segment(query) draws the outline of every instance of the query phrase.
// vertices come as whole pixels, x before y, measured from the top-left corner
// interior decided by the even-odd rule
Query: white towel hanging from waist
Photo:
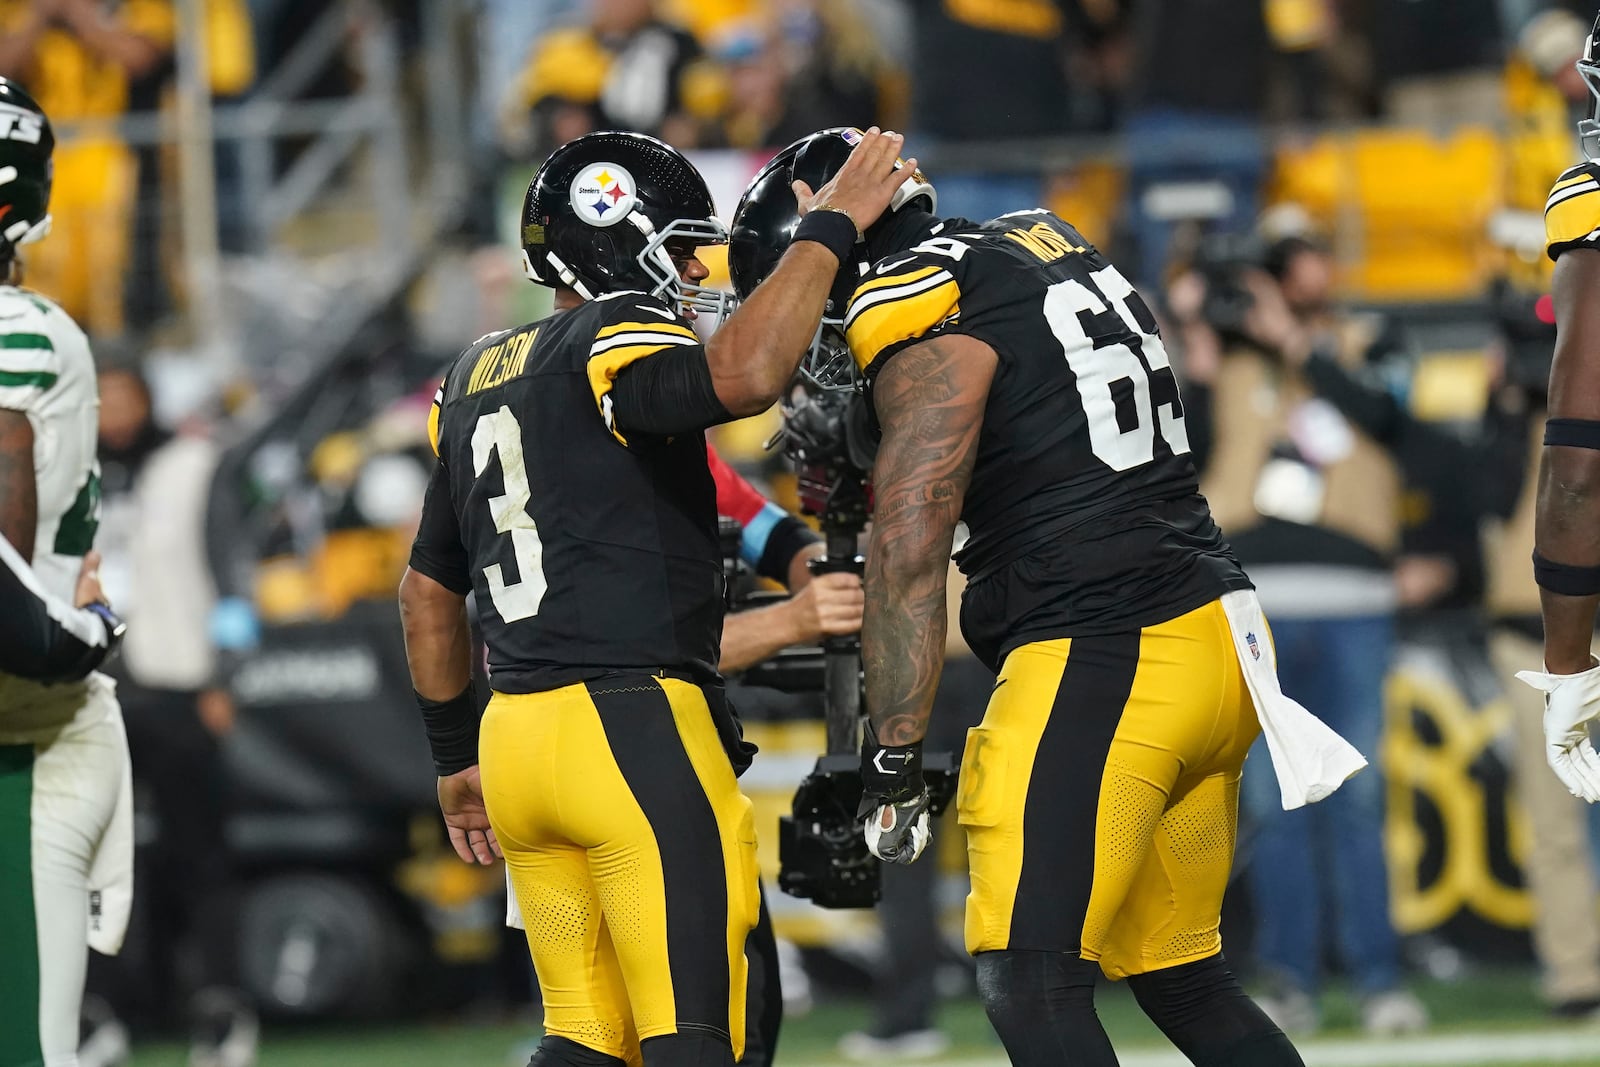
[[[1255,591],[1239,589],[1220,598],[1232,632],[1234,643],[1279,783],[1284,810],[1291,810],[1325,799],[1368,763],[1364,756],[1328,726],[1282,692],[1277,674],[1275,654]]]

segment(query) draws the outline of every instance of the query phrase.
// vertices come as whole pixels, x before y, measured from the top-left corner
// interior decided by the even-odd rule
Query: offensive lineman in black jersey
[[[721,294],[705,288],[697,247],[726,239],[703,178],[677,150],[641,134],[597,132],[560,147],[537,172],[524,202],[522,233],[527,276],[557,289],[556,315],[475,341],[450,368],[429,421],[438,458],[400,598],[410,667],[438,772],[440,802],[457,853],[485,864],[502,850],[520,903],[545,1007],[545,1031],[534,1065],[640,1063],[653,1067],[733,1063],[743,1049],[746,966],[742,947],[758,913],[751,807],[734,780],[750,759],[725,702],[716,668],[724,599],[714,491],[702,430],[768,408],[787,384],[816,329],[832,279],[860,235],[900,194],[899,136],[872,131],[832,181],[794,191],[810,209],[772,278],[703,345],[687,317],[720,308]],[[480,726],[472,713],[465,597],[475,594],[494,694]]]
[[[864,252],[842,269],[826,315],[842,330],[882,437],[873,468],[875,507],[867,555],[864,648],[868,721],[862,749],[865,833],[873,852],[891,863],[913,861],[929,839],[920,749],[944,654],[946,561],[959,518],[971,532],[956,560],[968,577],[960,619],[969,646],[1000,676],[982,725],[969,732],[957,801],[973,874],[965,927],[986,1009],[1013,1063],[1103,1066],[1118,1062],[1092,1007],[1096,972],[1129,980],[1142,1007],[1180,1049],[1200,1067],[1278,1067],[1302,1063],[1290,1042],[1241,990],[1222,958],[1218,918],[1232,860],[1240,771],[1258,726],[1256,700],[1274,725],[1310,717],[1278,692],[1269,636],[1251,587],[1199,496],[1178,391],[1152,315],[1133,288],[1076,230],[1045,210],[1021,211],[984,223],[934,217],[932,189],[866,231]],[[750,186],[731,225],[730,265],[738,294],[768,275],[797,217],[788,178],[821,179],[846,159],[855,130],[828,130],[791,145]],[[1291,806],[1323,797],[1362,764],[1359,755],[1327,731],[1309,765],[1287,751],[1283,764],[1317,768]]]
[[[1600,715],[1600,666],[1591,652],[1600,593],[1600,22],[1598,18],[1577,67],[1596,99],[1592,117],[1578,124],[1585,161],[1566,171],[1555,183],[1546,206],[1547,252],[1555,262],[1552,284],[1558,332],[1549,386],[1549,408],[1537,506],[1534,575],[1541,592],[1544,633],[1544,670],[1519,672],[1518,677],[1546,693],[1544,724],[1549,764],[1570,791],[1592,803],[1600,800],[1600,760],[1590,739],[1590,726]]]

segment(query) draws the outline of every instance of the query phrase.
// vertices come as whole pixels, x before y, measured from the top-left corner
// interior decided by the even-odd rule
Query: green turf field
[[[1536,1064],[1600,1065],[1600,1022],[1555,1024],[1543,1013],[1527,971],[1482,974],[1453,984],[1423,983],[1418,989],[1434,1014],[1436,1026],[1424,1037],[1377,1043],[1366,1041],[1353,1029],[1355,1010],[1349,998],[1334,996],[1329,1004],[1327,1029],[1313,1040],[1301,1042],[1308,1067],[1413,1067],[1417,1065],[1507,1067],[1532,1067]],[[500,1022],[472,1025],[269,1029],[264,1038],[261,1067],[522,1067],[537,1031],[532,1023]],[[810,1067],[840,1062],[832,1048],[839,1035],[865,1022],[865,1005],[856,1002],[824,1005],[787,1023],[777,1062],[788,1067]],[[1143,1017],[1124,987],[1112,987],[1100,993],[1101,1015],[1128,1067],[1181,1067],[1186,1061],[1175,1055]],[[943,1062],[960,1067],[988,1067],[1006,1062],[976,1003],[965,1001],[947,1004],[940,1020],[955,1042]],[[183,1067],[184,1055],[176,1045],[141,1048],[133,1067]]]

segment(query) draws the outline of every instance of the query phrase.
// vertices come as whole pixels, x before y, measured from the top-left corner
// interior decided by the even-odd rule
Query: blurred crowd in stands
[[[477,330],[420,341],[403,326],[352,343],[409,355],[352,384],[331,371],[304,405],[315,438],[261,449],[232,474],[276,526],[239,607],[209,587],[216,577],[173,570],[168,589],[192,590],[160,633],[186,635],[182,676],[148,675],[130,636],[126,683],[154,709],[184,708],[200,727],[140,742],[178,746],[209,767],[235,719],[225,674],[265,625],[327,620],[392,595],[425,473],[423,421],[434,371],[458,347],[517,312],[499,293],[517,262],[503,237],[526,175],[554,146],[598,128],[652,132],[685,149],[757,158],[818,127],[875,124],[903,131],[938,188],[940,214],[979,219],[1044,204],[1074,223],[1159,305],[1207,495],[1273,616],[1285,687],[1372,756],[1385,751],[1385,669],[1406,642],[1497,668],[1500,679],[1454,680],[1475,710],[1510,700],[1508,761],[1520,802],[1537,816],[1515,846],[1533,896],[1532,925],[1547,1001],[1563,1016],[1600,1012],[1600,928],[1585,812],[1543,768],[1536,696],[1507,679],[1538,662],[1538,603],[1531,580],[1532,490],[1552,335],[1541,212],[1552,181],[1579,157],[1572,122],[1590,101],[1572,66],[1596,13],[1593,0],[461,0],[454,43],[429,39],[429,0],[351,3],[345,57],[377,16],[399,29],[407,130],[440,94],[424,55],[454,46],[465,58],[471,189],[447,245],[478,250],[474,265],[405,293],[389,324],[419,322],[470,278]],[[152,575],[138,560],[194,556],[214,450],[173,448],[175,439],[234,439],[232,381],[198,404],[166,363],[147,383],[130,369],[152,344],[181,347],[185,292],[173,137],[124,135],[128,114],[172,114],[180,27],[174,0],[0,0],[0,73],[25,83],[59,127],[53,237],[28,251],[28,280],[86,324],[113,379],[104,381],[108,467],[107,574]],[[1427,1017],[1402,991],[1407,962],[1381,871],[1403,851],[1383,847],[1387,779],[1375,772],[1312,812],[1284,815],[1263,782],[1246,782],[1242,851],[1254,909],[1252,948],[1272,1012],[1291,1031],[1316,1029],[1323,973],[1340,970],[1362,994],[1362,1022],[1377,1033],[1417,1029]],[[315,0],[201,0],[206,83],[218,109],[249,100],[329,6]],[[294,241],[259,227],[242,191],[237,144],[217,141],[218,246],[226,258],[260,255]],[[916,1003],[885,1003],[876,1032],[853,1046],[865,1058],[931,1030],[938,941],[902,932],[895,943],[918,948]],[[771,421],[721,431],[721,451],[791,504],[793,475],[760,449]],[[335,61],[297,97],[336,99],[361,87],[360,65]],[[951,719],[974,713],[986,682],[958,667]],[[187,541],[134,524],[151,509],[188,516]],[[913,884],[899,914],[934,922],[931,876]],[[224,871],[174,873],[185,889],[228,881]],[[156,601],[129,588],[131,633]],[[283,141],[272,161],[280,172],[303,146]],[[1311,336],[1309,355],[1284,339]]]

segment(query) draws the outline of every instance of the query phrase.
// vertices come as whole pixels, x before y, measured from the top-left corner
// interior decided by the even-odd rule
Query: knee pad
[[[1175,1046],[1200,1067],[1303,1067],[1303,1062],[1289,1041],[1244,991],[1220,954],[1179,966],[1129,977],[1128,983],[1142,1009]]]
[[[529,1060],[528,1067],[626,1067],[625,1061],[593,1049],[563,1037],[546,1034]]]

